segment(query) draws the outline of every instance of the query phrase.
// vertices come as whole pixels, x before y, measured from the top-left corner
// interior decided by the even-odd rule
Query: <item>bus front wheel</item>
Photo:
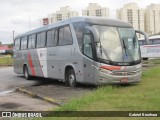
[[[31,79],[30,78],[29,71],[28,73],[28,68],[25,64],[24,69],[24,75],[27,80]]]
[[[76,78],[75,73],[73,69],[69,69],[68,73],[66,74],[66,78],[65,82],[67,86],[72,87],[76,87]]]

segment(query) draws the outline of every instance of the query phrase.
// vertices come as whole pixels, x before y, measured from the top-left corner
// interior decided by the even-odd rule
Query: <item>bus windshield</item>
[[[104,60],[116,62],[133,62],[139,60],[140,60],[140,54],[138,41],[134,30],[131,28],[125,28],[111,27],[107,26],[93,25],[93,27],[97,28],[98,32],[99,30],[100,38],[100,43],[97,43],[96,45],[97,57]]]

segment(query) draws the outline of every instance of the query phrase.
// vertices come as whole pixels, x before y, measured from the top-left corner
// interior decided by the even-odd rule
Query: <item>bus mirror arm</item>
[[[149,38],[147,33],[142,31],[136,30],[135,31],[135,32],[140,34],[144,35],[145,39],[148,45],[149,41]]]
[[[95,43],[99,43],[100,41],[100,37],[99,32],[96,28],[89,26],[88,26],[85,28],[89,30],[93,33],[94,41]]]

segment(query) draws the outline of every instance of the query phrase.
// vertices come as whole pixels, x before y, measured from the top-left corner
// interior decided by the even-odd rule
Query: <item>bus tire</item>
[[[24,68],[24,75],[27,80],[31,79],[30,78],[30,77],[27,65],[25,65]]]
[[[148,60],[148,58],[143,58],[143,60]]]
[[[76,78],[75,73],[73,69],[69,69],[69,70],[66,75],[65,80],[66,85],[70,87],[76,87]]]

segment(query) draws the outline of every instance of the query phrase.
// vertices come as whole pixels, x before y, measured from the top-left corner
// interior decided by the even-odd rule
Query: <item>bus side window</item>
[[[29,37],[28,41],[29,39],[28,44],[28,49],[36,48],[35,47],[35,37],[37,36],[34,35],[29,36]]]
[[[51,47],[56,46],[55,40],[55,36],[54,33],[55,35],[55,30],[51,30],[53,31],[48,31],[47,34],[47,47]]]
[[[32,36],[29,36],[28,47],[28,49],[31,49],[32,47]]]
[[[59,30],[59,38],[58,45],[61,45],[59,46],[63,45],[63,30],[65,29],[61,28]]]
[[[46,39],[46,32],[41,32],[43,33],[37,34],[37,43],[36,47],[39,48],[45,47]]]
[[[58,41],[58,29],[56,29],[54,33],[54,43],[55,45],[53,46],[56,46]]]
[[[24,36],[21,40],[21,48],[22,50],[27,49],[27,35],[25,38]]]
[[[71,33],[70,28],[68,25],[66,26],[65,26],[59,29],[59,38],[58,45],[61,45],[59,46],[64,45],[71,45],[73,42]]]
[[[69,26],[65,26],[64,29],[64,37],[63,44],[66,45],[71,45],[73,41],[72,38],[71,31]]]
[[[52,31],[48,31],[47,34],[47,47],[51,47],[52,45]]]
[[[151,44],[160,44],[160,39],[153,39],[152,41],[153,43]]]
[[[41,35],[41,47],[45,47],[46,41],[46,32],[43,32],[39,35]]]
[[[41,47],[41,35],[39,34],[37,34],[37,40],[36,47],[39,48]]]
[[[20,38],[18,39],[16,39],[15,42],[15,50],[20,50]]]
[[[84,34],[83,37],[83,54],[89,57],[89,58],[93,58],[92,47],[91,38],[91,34],[87,33],[88,34]]]
[[[36,39],[36,35],[32,35],[32,39],[31,48],[35,48],[35,47],[36,41],[35,43]]]

